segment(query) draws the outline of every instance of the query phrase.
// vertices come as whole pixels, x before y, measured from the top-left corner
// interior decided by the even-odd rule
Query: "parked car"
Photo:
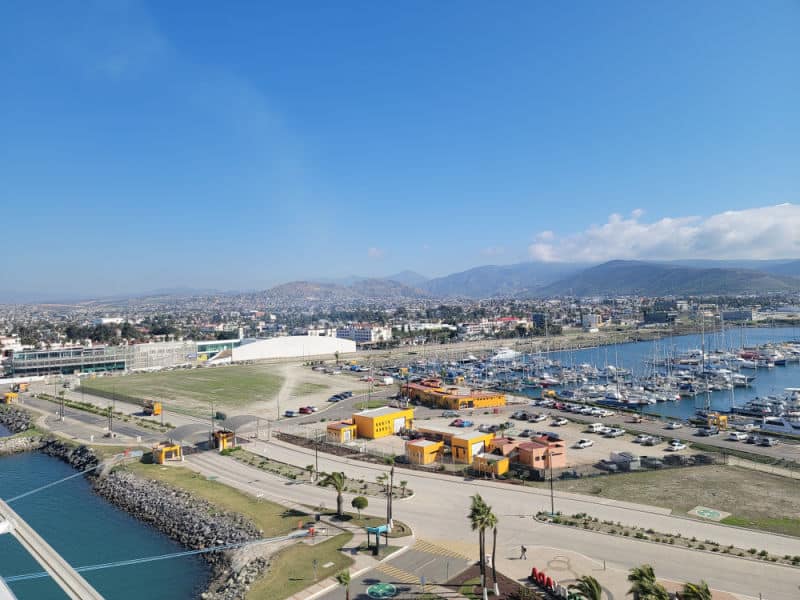
[[[667,424],[665,428],[669,430],[674,430],[682,428],[684,426],[679,422],[671,422]]]
[[[541,422],[546,420],[547,419],[547,415],[541,413],[529,416],[528,421],[531,422]]]
[[[589,439],[580,439],[574,444],[574,448],[578,449],[582,449],[587,448],[593,445],[593,441]]]
[[[551,424],[551,426],[563,426],[568,424],[569,422],[567,419],[563,418],[559,418],[554,420]]]
[[[609,432],[605,434],[605,437],[614,438],[619,437],[625,434],[625,430],[620,428],[612,428]]]
[[[531,429],[523,429],[518,435],[521,437],[531,437],[535,432]]]
[[[492,431],[492,425],[487,424],[483,424],[478,427],[478,431],[485,433],[491,433]]]
[[[458,418],[460,419],[456,419],[450,423],[450,426],[464,428],[473,426],[473,422],[469,420],[462,419]]]
[[[458,412],[453,410],[446,410],[442,412],[442,417],[458,417]]]
[[[750,443],[755,444],[759,443],[760,437],[758,434],[754,433],[749,433],[746,439],[746,443]]]
[[[735,431],[731,431],[726,438],[730,441],[744,441],[748,439],[748,434],[744,432]]]
[[[639,434],[634,438],[633,442],[638,443],[643,443],[651,439],[651,436],[644,434]]]
[[[767,437],[762,437],[759,442],[759,445],[762,446],[769,447],[774,446],[778,444],[778,442],[776,439]]]
[[[307,406],[299,408],[299,413],[302,414],[310,414],[314,412],[313,407]]]
[[[715,427],[702,427],[696,431],[695,435],[703,437],[708,437],[720,434],[719,433],[719,429]]]
[[[342,400],[343,399],[341,395],[337,394],[336,395],[332,395],[328,400],[328,402],[338,402]]]
[[[647,446],[654,446],[661,443],[662,441],[661,437],[655,436],[649,436],[648,439],[643,442],[642,445]]]
[[[284,412],[284,416],[287,417],[293,417],[297,416],[297,413],[293,410],[287,410]]]
[[[523,411],[516,411],[510,415],[511,420],[512,419],[523,420],[527,420],[529,416],[527,412]]]
[[[353,396],[353,392],[351,391],[344,391],[346,392],[342,392],[341,395],[344,398],[349,398]]]
[[[678,439],[673,439],[669,444],[666,449],[670,451],[678,451],[686,449],[686,445]]]

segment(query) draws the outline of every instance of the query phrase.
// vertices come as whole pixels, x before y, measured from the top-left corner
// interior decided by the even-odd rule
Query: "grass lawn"
[[[240,407],[256,401],[272,398],[279,390],[283,382],[283,377],[274,373],[265,365],[235,365],[231,366],[177,370],[85,379],[81,385],[85,392],[139,403],[146,399],[163,401],[167,410],[196,409],[201,408],[206,415],[211,401],[222,410],[226,407]]]
[[[480,583],[480,577],[474,578],[468,580],[461,585],[458,593],[463,596],[471,600],[480,600],[481,596],[480,594],[475,594],[474,590]]]
[[[352,533],[343,533],[313,545],[297,543],[279,552],[274,558],[265,576],[253,584],[247,595],[247,600],[280,600],[301,591],[315,582],[314,578],[313,561],[317,560],[317,582],[327,578],[350,566],[354,560],[338,551],[352,539]],[[331,562],[332,566],[326,568],[322,566]]]
[[[606,476],[579,480],[557,481],[555,485],[557,490],[591,495],[670,508],[674,513],[686,516],[688,511],[699,505],[731,513],[724,523],[796,536],[800,536],[800,496],[797,492],[799,484],[797,480],[740,467],[715,465],[697,467],[677,468]]]
[[[124,467],[143,477],[169,484],[188,491],[226,510],[242,514],[248,517],[263,531],[265,538],[285,534],[297,529],[298,521],[306,521],[309,516],[268,501],[261,500],[218,482],[210,480],[186,468],[138,463],[134,463]]]

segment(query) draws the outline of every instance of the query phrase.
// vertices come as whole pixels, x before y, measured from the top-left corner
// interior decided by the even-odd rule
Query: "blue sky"
[[[409,268],[434,276],[482,264],[538,260],[604,260],[608,258],[767,258],[800,257],[800,198],[800,3],[795,1],[731,2],[291,2],[8,2],[0,6],[0,203],[6,230],[4,289],[109,294],[176,286],[253,289],[292,279],[353,274],[382,275]]]

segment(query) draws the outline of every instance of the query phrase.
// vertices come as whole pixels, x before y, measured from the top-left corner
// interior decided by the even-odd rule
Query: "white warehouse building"
[[[356,349],[356,343],[351,340],[322,336],[286,336],[264,339],[242,340],[242,344],[232,349],[232,362],[236,362],[286,358],[308,358],[326,355],[354,353]]]

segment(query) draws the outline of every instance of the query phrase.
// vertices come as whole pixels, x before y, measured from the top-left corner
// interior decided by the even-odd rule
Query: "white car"
[[[611,428],[606,426],[600,428],[595,432],[601,435],[606,436],[612,432],[614,430]]]
[[[671,430],[679,429],[683,427],[683,425],[679,422],[671,422],[666,425],[666,429]]]
[[[580,439],[574,444],[574,448],[579,449],[583,449],[589,447],[593,445],[593,441],[589,439]]]
[[[614,438],[619,437],[625,434],[625,430],[620,428],[614,428],[604,435],[607,437]]]
[[[636,443],[643,443],[651,439],[651,436],[643,434],[640,434],[635,437],[633,441]]]
[[[580,410],[580,414],[587,415],[591,415],[594,409],[591,407],[584,407]]]
[[[547,415],[539,413],[541,414],[531,415],[528,420],[530,422],[541,422],[546,420],[547,419]]]
[[[570,422],[566,419],[564,418],[560,418],[555,420],[551,423],[551,426],[561,426],[566,425]]]
[[[686,449],[686,445],[679,440],[676,439],[671,441],[669,445],[667,446],[666,450],[673,451],[678,451]]]
[[[729,433],[727,439],[730,441],[744,441],[748,439],[748,434],[744,432],[733,431]]]

